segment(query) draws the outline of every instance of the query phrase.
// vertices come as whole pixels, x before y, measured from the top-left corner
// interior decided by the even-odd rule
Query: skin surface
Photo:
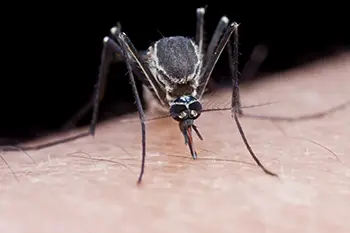
[[[350,232],[350,119],[350,106],[322,118],[296,122],[275,122],[244,118],[240,119],[251,146],[265,166],[278,174],[280,178],[271,177],[263,173],[255,164],[245,147],[229,112],[213,112],[203,113],[196,123],[205,140],[201,141],[193,135],[199,158],[193,162],[176,122],[169,118],[147,123],[147,154],[145,175],[141,186],[136,185],[141,161],[140,126],[137,114],[123,117],[99,125],[95,137],[88,137],[37,151],[28,152],[38,164],[34,164],[23,152],[2,152],[3,156],[17,175],[19,183],[4,163],[0,161],[0,231],[9,233],[74,232],[94,233],[99,232],[241,232],[294,232],[340,233]],[[350,100],[350,54],[344,54],[332,59],[326,59],[308,67],[276,75],[248,86],[241,86],[242,106],[278,101],[274,104],[245,110],[250,113],[279,116],[298,116],[326,110]],[[228,88],[205,98],[210,102],[229,103],[231,94]],[[326,149],[307,140],[319,143],[336,153],[340,161]],[[50,140],[68,135],[54,135]]]

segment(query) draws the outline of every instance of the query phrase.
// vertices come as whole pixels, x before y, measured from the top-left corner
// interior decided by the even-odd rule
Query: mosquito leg
[[[225,16],[223,16],[218,23],[207,49],[205,58],[206,58],[205,64],[207,67],[209,58],[212,56],[217,46],[219,45],[220,39],[224,33],[229,23],[229,19]]]
[[[204,20],[205,8],[197,8],[196,12],[197,16],[196,30],[196,34],[195,41],[199,48],[199,50],[202,54],[203,50],[204,32]]]
[[[203,78],[199,87],[198,86],[197,95],[197,99],[201,99],[208,83],[212,72],[222,52],[229,40],[234,30],[235,23],[230,24],[223,33],[224,28],[220,29],[217,29],[223,27],[224,27],[225,22],[228,21],[227,17],[222,17],[221,22],[220,20],[219,25],[223,25],[221,26],[218,26],[213,37],[210,43],[207,53],[205,57],[206,62],[201,75]],[[216,40],[218,40],[217,44],[214,44]],[[208,51],[212,51],[210,50],[214,50],[210,53]]]
[[[233,86],[231,103],[232,109],[232,114],[235,120],[236,124],[244,143],[250,154],[253,158],[259,167],[267,174],[273,176],[278,176],[278,175],[270,171],[266,168],[264,166],[260,161],[253,151],[246,137],[238,117],[241,113],[240,107],[241,109],[241,107],[239,95],[238,74],[238,43],[239,39],[238,30],[238,24],[234,24],[235,31],[234,29],[233,51],[230,41],[228,44],[230,64],[230,68],[232,75]],[[230,40],[230,38],[227,39]]]
[[[95,86],[95,90],[93,100],[93,111],[91,123],[90,127],[90,131],[91,135],[94,135],[97,121],[99,104],[102,99],[103,99],[105,92],[107,77],[108,72],[110,64],[112,60],[112,56],[111,50],[114,52],[120,53],[121,49],[119,45],[113,40],[109,37],[105,37],[103,41],[104,45],[103,44],[103,49],[101,57],[101,63],[99,69],[98,80],[96,85]]]
[[[143,64],[138,59],[138,57],[130,47],[132,46],[131,41],[130,41],[125,33],[120,33],[119,36],[118,40],[121,45],[124,52],[124,56],[125,58],[130,80],[135,98],[138,111],[141,125],[142,143],[142,161],[140,174],[138,180],[138,184],[140,184],[141,183],[144,172],[145,163],[146,151],[146,134],[145,117],[145,113],[144,113],[141,101],[136,85],[131,64],[132,64],[130,57],[136,58],[136,59],[139,64]]]
[[[241,116],[260,120],[280,121],[289,122],[293,122],[307,120],[316,119],[324,117],[350,106],[350,100],[346,101],[346,102],[326,110],[310,114],[293,117],[281,116],[272,116],[260,115],[245,113],[241,113]]]

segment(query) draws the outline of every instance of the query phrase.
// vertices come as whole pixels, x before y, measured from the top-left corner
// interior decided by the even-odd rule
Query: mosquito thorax
[[[193,120],[197,119],[200,115],[202,110],[202,105],[199,101],[198,99],[193,96],[189,95],[185,95],[187,96],[182,96],[177,98],[173,101],[170,104],[170,114],[174,120],[179,121],[189,120],[189,119]]]

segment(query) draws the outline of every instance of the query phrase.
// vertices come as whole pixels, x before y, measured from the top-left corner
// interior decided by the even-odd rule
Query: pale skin
[[[98,125],[95,138],[88,137],[37,151],[28,152],[38,164],[34,164],[23,152],[2,152],[3,156],[17,175],[18,182],[3,162],[0,162],[0,232],[14,233],[71,232],[210,232],[338,232],[350,232],[350,106],[322,118],[297,122],[278,122],[241,118],[241,122],[252,148],[265,166],[278,174],[279,178],[266,175],[255,164],[245,147],[229,112],[205,112],[196,122],[204,138],[204,142],[194,137],[199,159],[193,162],[176,123],[170,118],[147,123],[147,154],[145,175],[141,186],[136,185],[141,160],[140,127],[136,113]],[[343,54],[334,59],[329,59],[294,71],[273,75],[271,79],[264,79],[250,86],[241,86],[242,106],[278,101],[272,105],[244,110],[251,113],[279,116],[298,116],[326,110],[350,100],[350,55]],[[207,97],[211,100],[225,101],[229,105],[230,93],[228,89]],[[331,152],[307,140],[319,143],[336,153],[340,162]],[[53,135],[50,140],[67,135]]]

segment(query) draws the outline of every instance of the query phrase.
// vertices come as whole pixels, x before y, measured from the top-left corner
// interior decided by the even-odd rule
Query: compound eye
[[[170,114],[174,120],[179,121],[180,121],[187,117],[186,109],[187,111],[187,109],[185,105],[180,104],[176,104],[172,106],[171,106],[170,110]]]
[[[195,101],[193,102],[189,105],[189,109],[192,110],[196,111],[199,115],[200,114],[202,110],[202,106],[200,102],[199,101]]]
[[[191,103],[189,107],[190,111],[190,115],[192,116],[189,116],[193,119],[197,119],[200,115],[202,110],[202,106],[200,102],[196,101],[192,103]]]
[[[190,113],[193,118],[197,117],[198,115],[198,114],[195,110],[191,110]]]
[[[179,115],[178,117],[181,119],[184,119],[187,115],[188,114],[184,111],[182,111]]]

